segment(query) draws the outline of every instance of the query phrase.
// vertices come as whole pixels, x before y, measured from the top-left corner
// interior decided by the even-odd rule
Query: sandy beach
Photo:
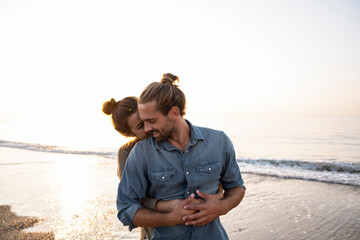
[[[54,239],[85,239],[139,239],[139,229],[130,232],[119,222],[116,216],[115,198],[118,181],[116,174],[116,163],[113,159],[69,154],[46,153],[23,150],[2,148],[0,152],[0,159],[12,158],[12,164],[0,164],[0,205],[6,205],[11,206],[11,211],[17,215],[27,217],[16,217],[9,212],[9,207],[2,207],[1,216],[1,239]],[[226,215],[221,217],[222,222],[231,240],[244,239],[355,239],[360,239],[360,187],[311,181],[281,178],[251,174],[242,174],[247,188],[245,197],[241,204]],[[14,225],[9,225],[13,218],[22,220]]]
[[[11,207],[3,204],[0,208],[0,239],[13,240],[23,240],[27,239],[38,240],[51,240],[55,239],[54,233],[32,232],[25,232],[21,230],[31,227],[39,221],[39,219],[31,217],[24,217],[18,216],[11,211]]]

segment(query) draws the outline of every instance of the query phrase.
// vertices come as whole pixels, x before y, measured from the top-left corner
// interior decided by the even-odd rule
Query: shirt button
[[[209,168],[208,170],[211,171],[213,169]]]
[[[189,175],[189,172],[187,170],[186,174]]]
[[[188,194],[189,194],[189,191],[185,192]]]
[[[163,179],[165,179],[164,175],[162,178]]]

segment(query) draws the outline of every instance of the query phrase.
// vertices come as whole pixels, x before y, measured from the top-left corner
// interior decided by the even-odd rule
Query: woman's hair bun
[[[172,84],[176,81],[180,82],[179,81],[179,77],[174,75],[170,73],[166,73],[165,75],[164,73],[160,82],[163,83],[168,83]]]
[[[102,110],[105,114],[110,115],[112,114],[112,111],[116,104],[116,102],[114,98],[111,98],[111,100],[107,101],[103,104]]]

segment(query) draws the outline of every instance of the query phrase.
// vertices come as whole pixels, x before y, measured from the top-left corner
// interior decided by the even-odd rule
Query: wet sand
[[[360,187],[319,182],[290,179],[285,179],[273,177],[248,174],[244,174],[247,184],[247,189],[245,197],[240,205],[221,218],[223,224],[230,238],[234,240],[241,239],[253,240],[272,239],[312,239],[316,240],[343,239],[360,239]]]
[[[11,207],[6,205],[0,205],[0,239],[15,240],[31,239],[34,240],[51,240],[55,239],[54,233],[40,232],[26,232],[22,231],[23,229],[30,228],[40,220],[38,218],[28,217],[24,217],[18,216],[11,211]]]
[[[9,205],[1,208],[1,224],[0,239],[90,239],[139,239],[139,230],[135,229],[131,232],[117,219],[115,202],[118,179],[116,175],[116,160],[85,156],[42,153],[9,149],[0,149],[0,182],[0,205]],[[242,174],[247,188],[245,197],[240,205],[220,218],[231,240],[245,239],[249,240],[282,239],[351,239],[360,239],[360,187],[311,181],[278,178],[251,174]],[[11,164],[6,164],[5,159],[11,159]],[[13,212],[20,216],[15,216],[10,210],[10,205]]]
[[[290,179],[286,179],[248,174],[243,174],[247,182],[247,190],[246,195],[242,203],[226,215],[220,218],[231,240],[244,239],[251,240],[274,239],[356,239],[360,239],[360,187]],[[31,227],[40,220],[32,217],[20,217],[11,212],[9,206],[1,206],[0,211],[1,226],[0,231],[0,239],[54,239],[54,233],[44,232],[25,232],[21,230]],[[99,212],[94,213],[97,217],[92,217],[87,221],[91,222],[93,218],[98,218],[103,215],[100,220],[103,225],[97,225],[99,232],[91,231],[83,234],[91,239],[101,239],[105,236],[109,239],[139,239],[139,230],[135,229],[130,233],[116,218],[116,209],[112,208],[103,213]],[[66,235],[73,237],[70,239],[82,239],[82,235],[73,233]],[[68,224],[76,224],[76,219],[69,219]],[[63,236],[55,239],[67,239]],[[53,223],[48,226],[50,230]],[[38,224],[43,225],[42,221]]]

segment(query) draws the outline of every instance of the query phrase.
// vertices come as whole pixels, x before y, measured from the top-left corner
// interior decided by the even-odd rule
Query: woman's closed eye
[[[144,122],[143,121],[137,125],[136,128],[138,130],[142,129],[144,126]]]

